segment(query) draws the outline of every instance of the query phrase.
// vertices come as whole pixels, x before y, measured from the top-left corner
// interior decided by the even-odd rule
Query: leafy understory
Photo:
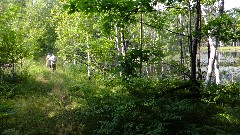
[[[240,122],[239,107],[240,101],[239,94],[240,84],[235,84],[223,86],[213,86],[203,90],[202,97],[196,99],[189,90],[192,86],[190,81],[189,84],[170,81],[167,87],[164,80],[152,81],[141,78],[130,79],[129,82],[122,85],[121,80],[115,79],[105,81],[104,79],[94,80],[89,80],[83,71],[84,67],[80,67],[75,65],[67,65],[59,66],[57,71],[53,73],[41,62],[27,61],[22,71],[18,73],[18,81],[12,84],[4,82],[5,86],[1,85],[0,115],[2,124],[0,130],[2,134],[105,134],[201,134],[237,134],[240,130],[239,126]]]

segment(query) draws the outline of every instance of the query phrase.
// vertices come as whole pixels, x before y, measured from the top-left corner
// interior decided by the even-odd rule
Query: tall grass
[[[28,134],[36,135],[43,134],[63,135],[70,134],[83,135],[97,134],[104,135],[109,134],[113,135],[118,134],[157,134],[170,134],[238,134],[240,130],[239,125],[240,120],[239,111],[240,100],[239,93],[240,85],[236,83],[231,85],[221,86],[212,86],[202,90],[202,97],[195,99],[191,93],[192,85],[185,82],[166,80],[151,80],[140,78],[134,78],[122,82],[120,78],[116,78],[110,77],[106,80],[100,76],[96,77],[97,79],[88,80],[85,66],[81,65],[62,64],[59,62],[57,69],[53,74],[50,68],[45,67],[44,61],[26,61],[21,69],[17,71],[18,81],[14,83],[7,83],[1,84],[1,90],[4,89],[0,96],[0,118],[1,122],[0,129],[1,134],[9,135]]]
[[[3,93],[1,93],[0,107],[2,123],[1,129],[0,131],[5,134],[12,134],[13,132],[23,134],[53,134],[62,132],[62,122],[58,123],[59,118],[57,116],[70,109],[72,109],[79,105],[80,103],[75,102],[69,94],[68,89],[69,85],[84,83],[83,80],[84,76],[82,72],[76,68],[66,67],[59,65],[57,71],[53,73],[49,68],[45,67],[44,61],[37,62],[35,61],[25,61],[24,66],[15,73],[21,78],[21,81],[13,84],[5,84],[2,89],[8,89]]]

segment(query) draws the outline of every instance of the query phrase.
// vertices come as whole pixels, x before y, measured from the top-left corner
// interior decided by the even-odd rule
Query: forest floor
[[[71,126],[71,124],[65,125],[67,118],[61,118],[63,113],[69,110],[75,109],[75,108],[80,106],[81,102],[75,100],[69,92],[69,87],[76,85],[74,84],[89,83],[83,74],[80,73],[78,69],[76,69],[76,72],[72,71],[68,71],[64,66],[58,66],[56,71],[53,73],[50,68],[47,68],[43,62],[38,63],[36,62],[26,62],[21,73],[22,75],[20,82],[9,86],[9,88],[4,90],[8,92],[0,99],[0,112],[5,112],[0,115],[2,117],[0,133],[5,134],[32,134],[45,133],[54,134],[55,131],[59,134],[65,134],[65,130],[70,130],[68,126]]]
[[[179,85],[185,86],[185,82],[164,82],[164,80],[155,83],[153,80],[138,78],[133,78],[127,89],[122,86],[123,82],[121,79],[104,79],[100,76],[95,75],[92,80],[88,80],[86,66],[74,65],[58,65],[56,70],[53,74],[51,69],[46,67],[44,62],[26,61],[20,72],[16,76],[14,83],[4,83],[5,86],[0,87],[0,114],[0,134],[5,135],[38,135],[42,134],[51,135],[58,135],[77,134],[75,135],[106,134],[174,134],[180,133],[185,134],[197,134],[238,133],[240,132],[240,118],[239,113],[240,109],[239,105],[240,101],[239,95],[240,82],[239,84],[216,87],[216,86],[206,89],[206,94],[203,94],[201,99],[195,99],[192,95],[188,95],[188,89],[179,87],[177,91],[170,91]],[[159,95],[164,90],[170,90],[163,95],[157,96],[155,94]]]

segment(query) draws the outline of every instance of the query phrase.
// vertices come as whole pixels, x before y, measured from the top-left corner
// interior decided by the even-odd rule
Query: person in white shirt
[[[53,53],[52,56],[50,58],[52,70],[54,72],[56,70],[56,66],[57,58]]]
[[[46,57],[46,66],[50,68],[51,68],[51,59],[50,61],[51,54],[49,52]]]

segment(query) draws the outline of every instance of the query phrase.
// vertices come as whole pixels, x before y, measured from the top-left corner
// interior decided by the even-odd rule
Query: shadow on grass
[[[169,134],[169,135],[176,134],[180,134],[184,135],[189,134],[238,134],[240,130],[239,125],[239,119],[240,121],[239,112],[240,108],[228,106],[227,104],[221,104],[204,102],[200,99],[192,99],[174,96],[172,97],[167,96],[157,97],[147,97],[145,94],[136,96],[132,95],[129,95],[122,91],[115,93],[108,88],[99,86],[89,83],[82,84],[77,84],[69,88],[70,95],[72,96],[72,100],[85,104],[71,109],[65,110],[52,117],[59,120],[57,125],[64,125],[62,129],[58,129],[59,126],[55,127],[56,131],[66,134],[83,134],[87,135],[96,134],[100,134],[104,135],[109,134],[158,134],[162,135]]]
[[[79,135],[83,134],[86,135],[100,134],[104,135],[109,134],[158,134],[162,135],[169,134],[169,135],[176,134],[180,134],[184,135],[189,134],[236,134],[240,132],[238,126],[229,122],[224,122],[216,118],[220,110],[213,106],[202,103],[194,103],[190,101],[182,109],[179,105],[186,101],[181,100],[167,99],[163,99],[156,100],[156,103],[146,105],[146,100],[144,101],[140,99],[131,99],[128,97],[95,97],[95,102],[90,98],[87,106],[63,111],[51,117],[47,116],[40,110],[35,110],[34,115],[28,114],[28,115],[33,117],[29,117],[27,122],[24,121],[19,123],[23,124],[20,129],[26,132],[21,133],[54,134]],[[28,127],[28,123],[32,123],[34,124]],[[38,122],[35,121],[38,117]],[[41,128],[39,131],[37,127]],[[191,108],[188,111],[187,108]]]
[[[5,79],[4,86],[5,87],[1,87],[0,104],[0,134],[55,134],[65,134],[71,127],[64,124],[69,122],[68,121],[71,116],[64,116],[63,112],[64,112],[74,105],[68,92],[68,87],[78,79],[76,76],[69,75],[68,71],[64,72],[62,70],[58,70],[53,73],[49,69],[43,68],[42,69],[36,66],[36,67],[31,68],[31,74],[28,69],[26,72],[22,72],[17,75],[14,81],[10,79]],[[72,74],[76,75],[76,72]]]
[[[7,116],[3,119],[4,127],[1,128],[4,133],[9,132],[13,133],[16,132],[22,134],[43,134],[54,135],[58,134],[63,135],[85,135],[100,134],[104,135],[109,134],[158,134],[162,135],[169,134],[231,134],[235,134],[239,133],[239,125],[226,119],[233,116],[237,117],[236,112],[231,111],[227,113],[223,109],[223,107],[212,104],[205,103],[199,100],[179,99],[176,97],[171,98],[167,97],[154,98],[145,96],[142,98],[131,96],[124,94],[114,94],[103,88],[102,90],[90,83],[88,84],[79,84],[69,87],[70,102],[61,101],[58,105],[57,100],[68,100],[66,99],[49,99],[50,106],[45,105],[41,106],[32,99],[32,103],[28,103],[27,107],[22,106],[21,108],[16,109],[17,113]],[[222,117],[221,113],[227,115],[227,117]],[[74,107],[73,102],[76,102],[77,106]]]
[[[101,135],[111,134],[109,135],[134,134],[154,134],[163,135],[167,134],[171,135],[176,134],[235,134],[239,133],[239,108],[226,109],[225,105],[207,103],[200,100],[195,100],[176,96],[168,96],[171,94],[162,95],[161,97],[147,96],[146,92],[140,93],[136,96],[121,88],[106,87],[104,83],[92,81],[80,81],[78,77],[78,72],[64,72],[61,70],[57,71],[53,74],[46,69],[35,76],[30,76],[21,83],[16,84],[17,87],[13,98],[5,99],[1,99],[0,110],[1,126],[0,133],[5,134],[27,134],[38,135],[42,134],[51,135],[89,135],[96,134]],[[139,87],[141,91],[147,90],[136,85],[134,88]],[[230,117],[234,120],[229,120]]]

